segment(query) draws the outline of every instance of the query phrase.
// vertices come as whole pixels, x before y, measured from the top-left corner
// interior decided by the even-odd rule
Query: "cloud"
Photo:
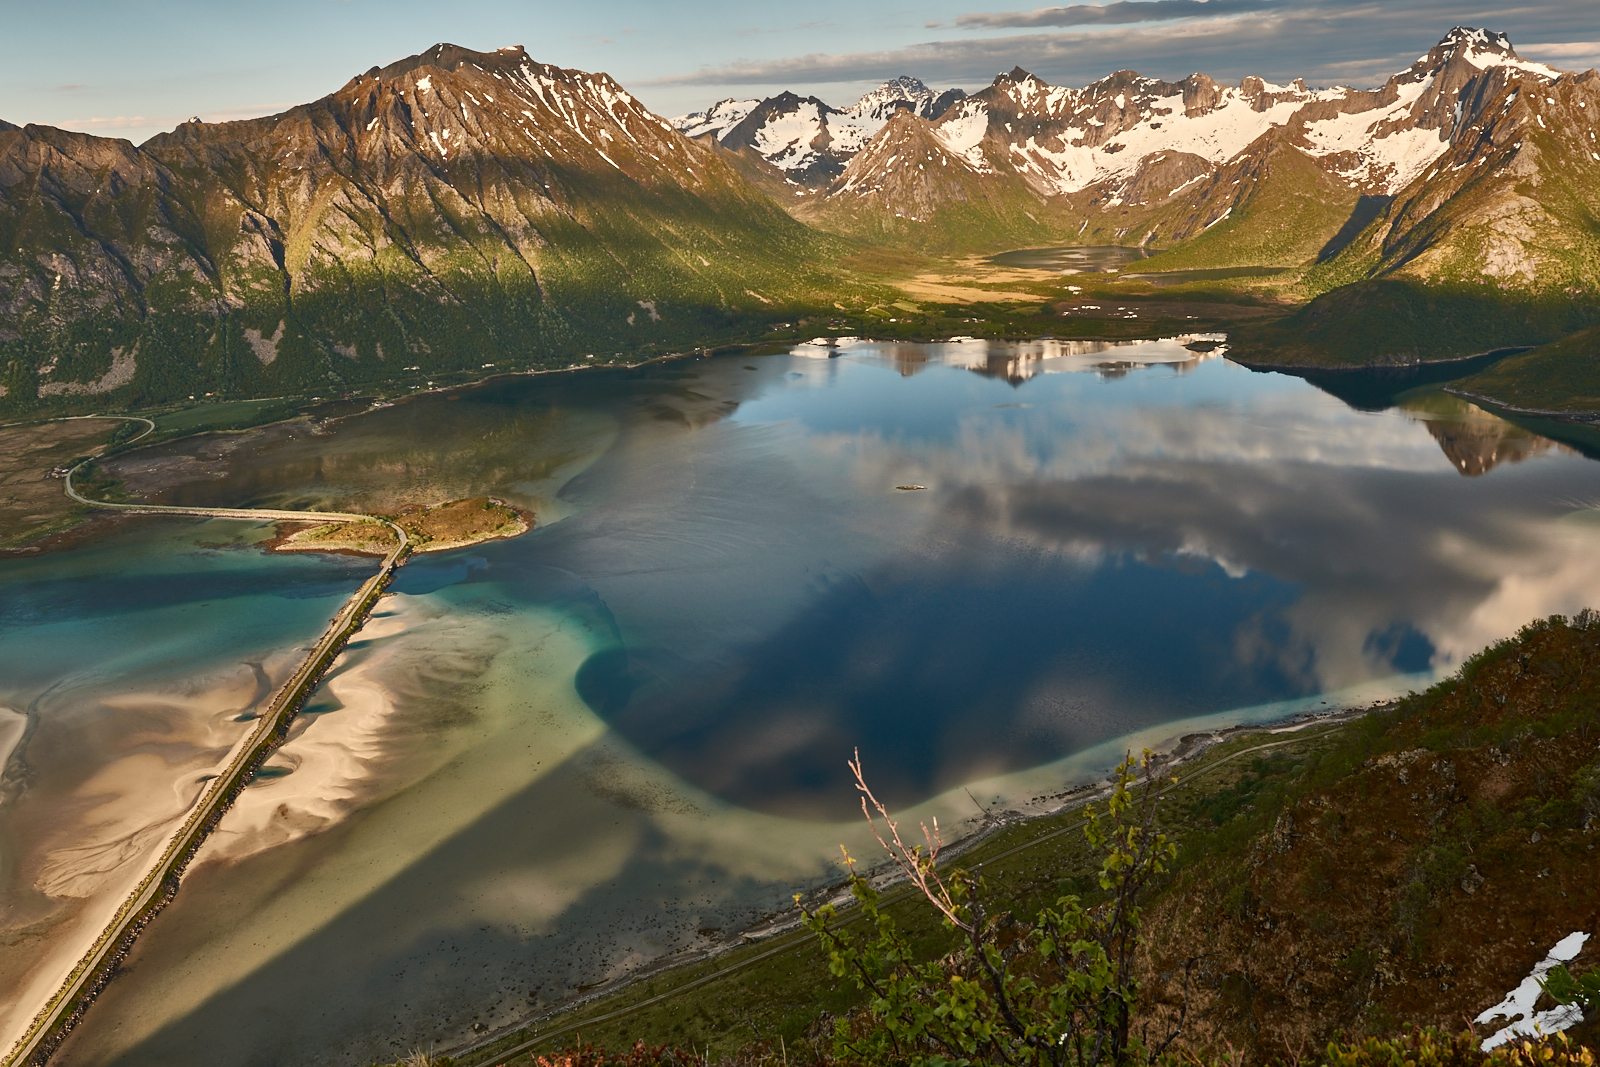
[[[1126,53],[1165,51],[1166,33],[1134,29],[1114,33],[1080,32],[1022,35],[991,38],[935,41],[889,50],[837,54],[817,53],[775,60],[743,61],[638,83],[654,86],[849,82],[894,77],[909,71],[930,71],[938,81],[988,80],[996,72],[1020,64],[1030,67],[1079,59],[1087,46],[1100,50],[1119,47]],[[1274,36],[1278,27],[1264,22],[1252,28],[1202,24],[1188,27],[1184,38],[1190,54],[1205,50],[1208,40],[1220,48],[1236,43],[1240,36]]]
[[[1569,69],[1582,69],[1588,67],[1600,66],[1600,41],[1577,41],[1560,43],[1535,43],[1516,47],[1518,53],[1528,58],[1542,61],[1552,65]]]
[[[106,129],[148,128],[162,124],[162,120],[138,115],[134,116],[111,116],[80,118],[70,118],[57,121],[54,125],[66,129],[85,132]],[[172,120],[173,125],[180,120]]]
[[[80,117],[55,120],[45,123],[66,130],[110,136],[135,136],[142,139],[155,131],[169,130],[191,119],[191,114],[150,115],[123,115]],[[295,105],[289,103],[277,102],[211,110],[200,113],[202,120],[208,123],[220,123],[280,113]]]
[[[1583,41],[1579,42],[1555,43],[1538,43],[1523,46],[1517,50],[1524,54],[1545,57],[1583,57],[1600,53],[1600,41]]]
[[[1196,18],[1214,18],[1234,13],[1260,10],[1274,5],[1277,0],[1139,0],[1119,0],[1105,5],[1078,4],[1064,7],[1044,8],[1029,12],[978,13],[959,15],[954,23],[961,28],[1114,25]]]
[[[1279,82],[1302,76],[1315,85],[1376,85],[1426,51],[1454,25],[1487,27],[1510,34],[1513,41],[1539,42],[1518,50],[1561,67],[1584,67],[1600,58],[1600,45],[1584,40],[1593,36],[1592,20],[1572,4],[1538,0],[1510,8],[1477,0],[1413,0],[1402,5],[1363,0],[1120,0],[1104,5],[1077,4],[1030,11],[970,12],[959,17],[960,31],[947,24],[922,27],[929,40],[888,49],[743,60],[639,83],[658,86],[772,86],[813,94],[828,85],[869,83],[911,72],[931,84],[956,84],[973,90],[1017,64],[1055,85],[1082,85],[1129,67],[1149,76],[1176,79],[1198,70],[1229,83],[1253,74]],[[994,30],[1037,28],[1045,32],[994,34]]]

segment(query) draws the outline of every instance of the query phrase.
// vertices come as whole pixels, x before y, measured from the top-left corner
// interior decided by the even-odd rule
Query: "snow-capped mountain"
[[[956,104],[933,124],[938,141],[977,173],[1016,172],[1041,196],[1071,194],[1102,185],[1112,203],[1151,162],[1177,163],[1178,190],[1236,158],[1269,131],[1284,130],[1296,144],[1330,170],[1370,191],[1393,195],[1448,149],[1453,135],[1472,126],[1485,100],[1511,80],[1526,76],[1548,83],[1560,72],[1518,58],[1504,35],[1457,27],[1426,55],[1376,89],[1308,89],[1303,80],[1280,86],[1250,76],[1236,86],[1222,86],[1200,73],[1171,84],[1123,70],[1081,89],[1052,86],[1019,68],[996,78],[989,88]],[[882,174],[862,165],[842,180],[835,193],[863,192],[882,181]]]
[[[1519,58],[1503,34],[1457,27],[1427,53],[1376,89],[1310,88],[1301,79],[1282,86],[1251,76],[1236,86],[1221,85],[1201,73],[1170,83],[1123,70],[1081,89],[1053,86],[1018,68],[928,122],[905,116],[886,126],[850,162],[815,209],[818,219],[834,213],[928,219],[943,206],[966,212],[973,208],[972,179],[987,183],[992,201],[1000,188],[1025,189],[1038,203],[1030,218],[1048,209],[1088,238],[1121,242],[1138,226],[1143,242],[1166,248],[1226,219],[1256,193],[1277,157],[1279,175],[1290,169],[1289,157],[1309,161],[1317,182],[1330,183],[1322,198],[1395,197],[1462,141],[1477,137],[1489,110],[1511,106],[1520,85],[1529,93],[1562,79],[1561,71]]]
[[[762,101],[758,99],[739,100],[728,98],[714,104],[706,110],[681,116],[671,120],[673,126],[688,137],[695,138],[711,135],[719,139],[730,129],[744,120]]]
[[[825,184],[840,173],[848,161],[897,113],[903,111],[934,120],[966,95],[959,88],[936,92],[914,77],[903,76],[884,83],[844,110],[832,107],[819,99],[787,92],[759,101],[722,100],[706,110],[672,119],[673,126],[689,137],[713,136],[725,149],[748,152],[778,170],[789,181],[800,184]]]

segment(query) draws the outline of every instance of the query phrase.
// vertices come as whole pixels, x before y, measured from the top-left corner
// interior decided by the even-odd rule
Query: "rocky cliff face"
[[[50,395],[50,385],[103,381],[116,349],[138,352],[132,391],[152,398],[219,387],[239,390],[390,376],[403,365],[425,372],[492,362],[550,363],[714,335],[720,317],[810,298],[831,288],[812,265],[827,240],[803,228],[736,173],[715,148],[689,141],[606,76],[540,65],[518,48],[483,54],[442,44],[422,54],[360,75],[327,97],[276,116],[226,124],[187,123],[140,146],[36,126],[0,131],[0,371],[9,399]]]
[[[1326,250],[1321,263],[1306,276],[1309,289],[1323,294],[1281,325],[1242,340],[1235,353],[1246,361],[1286,366],[1405,364],[1549,342],[1600,322],[1600,133],[1600,73],[1555,74],[1513,59],[1503,38],[1474,31],[1459,31],[1412,69],[1420,121],[1436,121],[1443,141],[1418,158],[1410,180],[1381,198],[1377,213]],[[1522,405],[1559,410],[1569,407],[1555,390],[1534,388]],[[1557,378],[1590,365],[1580,358],[1571,366],[1553,369]],[[1422,69],[1428,62],[1441,67],[1431,84]],[[1593,373],[1580,386],[1592,406]]]

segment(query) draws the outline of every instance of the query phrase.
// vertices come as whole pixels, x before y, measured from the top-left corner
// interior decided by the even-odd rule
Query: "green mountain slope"
[[[1234,355],[1246,363],[1299,367],[1398,365],[1461,357],[1505,347],[1540,345],[1600,322],[1600,74],[1591,71],[1550,81],[1527,72],[1486,84],[1478,122],[1456,134],[1451,147],[1336,256],[1310,270],[1305,284],[1319,295],[1299,313],[1279,323],[1235,337]]]
[[[827,305],[848,286],[826,263],[843,246],[795,221],[740,176],[716,150],[684,139],[607,77],[533,63],[519,48],[483,54],[446,45],[354,79],[333,95],[277,116],[224,124],[188,123],[141,146],[34,126],[0,133],[0,406],[14,411],[45,404],[156,402],[200,392],[253,393],[343,386],[480,366],[563,366],[586,357],[638,356],[760,330],[761,320],[798,308]]]
[[[1459,1029],[1515,987],[1558,941],[1575,931],[1596,932],[1595,828],[1600,825],[1600,756],[1594,668],[1600,664],[1600,617],[1586,611],[1575,618],[1543,620],[1470,659],[1457,675],[1347,729],[1336,746],[1308,758],[1263,760],[1231,790],[1202,798],[1197,809],[1209,815],[1216,835],[1151,907],[1144,933],[1145,1017],[1155,1030],[1174,1013],[1186,958],[1193,960],[1184,1040],[1190,1048],[1222,1053],[1229,1043],[1250,1062],[1267,1062],[1295,1049],[1318,1049],[1341,1032],[1360,1039],[1428,1025]],[[1585,971],[1600,962],[1600,946],[1591,939],[1573,967]],[[1509,1020],[1477,1028],[1483,1038]]]
[[[900,110],[851,162],[822,198],[813,198],[792,209],[799,217],[827,229],[870,241],[941,253],[985,251],[1070,239],[1082,220],[1063,205],[1052,204],[1035,194],[1010,168],[977,171],[935,134],[931,121]]]
[[[1163,183],[1144,173],[1137,175],[1118,216],[1106,211],[1092,221],[1083,236],[1102,242],[1121,234],[1143,234],[1142,243],[1169,250],[1139,264],[1141,272],[1254,266],[1295,267],[1315,260],[1355,211],[1363,196],[1359,189],[1341,180],[1308,155],[1284,132],[1276,129],[1264,135],[1232,161],[1186,188],[1165,191],[1185,173],[1181,170]],[[1155,187],[1145,194],[1140,186]]]
[[[1555,342],[1500,361],[1485,371],[1459,380],[1449,387],[1450,391],[1515,411],[1580,418],[1584,421],[1600,422],[1600,326],[1572,333]]]

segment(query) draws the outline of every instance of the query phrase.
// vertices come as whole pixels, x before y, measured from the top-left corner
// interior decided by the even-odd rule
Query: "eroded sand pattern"
[[[212,774],[247,733],[247,718],[301,660],[300,642],[314,638],[369,565],[300,561],[277,567],[247,543],[261,530],[244,523],[140,523],[99,545],[0,566],[5,608],[0,614],[0,726],[0,897],[0,1044],[9,1044],[56,987],[144,873]],[[230,548],[216,547],[243,534],[247,538]]]
[[[1125,746],[1404,691],[1526,621],[1600,598],[1599,528],[1581,502],[1600,488],[1594,464],[1553,445],[1467,458],[1480,437],[1438,436],[1432,408],[1363,413],[1294,379],[1250,374],[1176,341],[1092,351],[1059,344],[848,345],[835,352],[697,361],[584,380],[515,380],[405,404],[344,422],[317,443],[263,434],[251,464],[224,457],[222,476],[158,490],[168,498],[235,493],[278,503],[391,500],[385,476],[538,508],[541,525],[521,537],[411,559],[275,754],[188,871],[183,887],[59,1055],[64,1064],[365,1063],[464,1040],[675,955],[703,949],[790,911],[789,893],[835,879],[839,844],[867,852],[843,764],[856,745],[894,806],[961,833],[986,809],[1035,809],[1114,762]],[[316,446],[336,458],[331,482],[309,461]],[[189,468],[169,444],[166,471]]]

